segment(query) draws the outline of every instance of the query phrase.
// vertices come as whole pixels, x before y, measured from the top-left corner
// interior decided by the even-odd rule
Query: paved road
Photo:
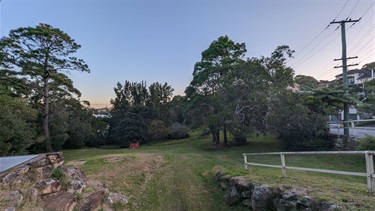
[[[364,138],[366,134],[368,135],[375,136],[375,127],[357,127],[355,128],[349,128],[349,132],[350,136],[354,136],[357,138]],[[330,127],[330,132],[333,134],[338,134],[343,135],[343,128],[338,128],[337,125],[333,124],[331,124]]]
[[[0,172],[4,171],[12,167],[22,163],[36,157],[37,155],[27,155],[23,156],[18,156],[4,157],[0,157]]]

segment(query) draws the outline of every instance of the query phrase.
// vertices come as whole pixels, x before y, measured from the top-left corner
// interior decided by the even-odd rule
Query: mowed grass
[[[117,192],[126,196],[130,202],[126,206],[116,205],[115,210],[243,210],[242,206],[228,207],[222,201],[225,192],[219,189],[213,178],[215,169],[223,169],[230,174],[243,176],[253,183],[266,184],[275,187],[279,185],[304,189],[309,196],[321,200],[326,200],[338,203],[349,210],[375,210],[375,196],[367,193],[366,177],[359,177],[287,170],[287,178],[282,178],[280,169],[260,167],[251,167],[249,171],[244,170],[242,153],[261,152],[284,151],[276,138],[272,136],[261,136],[252,138],[247,146],[224,148],[213,147],[210,142],[210,136],[200,137],[196,132],[190,139],[163,142],[147,146],[142,146],[138,149],[118,149],[112,147],[71,150],[64,151],[66,163],[70,161],[87,161],[84,165],[80,166],[85,172],[89,179],[102,181],[106,184],[111,192]],[[286,156],[286,164],[292,166],[361,172],[365,172],[365,164],[363,156]],[[258,156],[249,158],[256,162],[279,165],[280,161],[278,156]],[[107,162],[108,158],[121,158],[113,162]]]

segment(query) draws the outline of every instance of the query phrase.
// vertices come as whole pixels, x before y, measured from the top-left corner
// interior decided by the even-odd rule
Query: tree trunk
[[[220,143],[220,129],[216,129],[215,132],[217,138],[216,139],[216,145],[219,145]]]
[[[225,147],[229,146],[228,145],[227,136],[227,128],[225,124],[224,123],[223,130],[223,134],[224,138],[223,142]]]
[[[51,140],[50,142],[49,125],[49,95],[48,72],[47,72],[44,78],[44,103],[43,122],[43,127],[45,139],[45,143],[47,151],[50,152],[52,151]]]

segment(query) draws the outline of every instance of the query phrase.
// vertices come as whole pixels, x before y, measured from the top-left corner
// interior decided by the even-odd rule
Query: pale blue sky
[[[116,0],[1,0],[1,36],[7,36],[11,29],[27,26],[35,26],[40,23],[47,23],[64,31],[83,46],[76,55],[85,60],[91,69],[91,73],[70,73],[75,85],[82,93],[82,99],[90,101],[94,107],[106,104],[114,97],[113,88],[117,82],[146,80],[148,84],[156,81],[169,83],[176,90],[174,94],[181,94],[191,81],[194,64],[201,59],[201,52],[205,50],[212,41],[223,35],[227,35],[236,42],[245,42],[248,52],[247,57],[268,56],[278,45],[288,45],[296,51],[296,57],[288,62],[294,69],[296,75],[301,74],[314,76],[318,79],[333,79],[334,75],[339,74],[341,70],[332,68],[338,63],[332,60],[341,57],[341,47],[340,30],[334,31],[338,25],[334,25],[324,30],[327,25],[338,15],[337,21],[348,18],[356,19],[363,16],[360,22],[347,30],[348,55],[361,57],[348,63],[361,63],[358,67],[375,60],[374,0],[227,0],[143,0],[137,1]]]

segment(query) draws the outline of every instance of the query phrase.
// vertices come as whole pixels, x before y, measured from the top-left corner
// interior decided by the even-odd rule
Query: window
[[[355,84],[354,77],[348,77],[348,84],[350,85]]]

